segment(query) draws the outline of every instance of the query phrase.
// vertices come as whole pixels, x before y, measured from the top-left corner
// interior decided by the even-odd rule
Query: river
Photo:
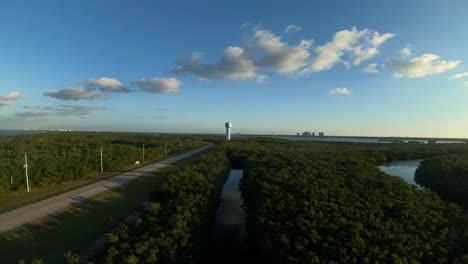
[[[384,165],[379,166],[379,169],[387,174],[400,177],[408,183],[414,185],[419,186],[414,180],[414,178],[415,172],[417,168],[422,160],[408,160],[404,161],[400,161],[390,162]]]

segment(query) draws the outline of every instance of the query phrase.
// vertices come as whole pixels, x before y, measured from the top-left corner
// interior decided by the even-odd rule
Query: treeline
[[[423,160],[415,173],[415,181],[422,186],[433,190],[445,199],[452,201],[461,205],[465,208],[468,208],[468,154],[462,155],[452,155],[436,157]]]
[[[150,206],[150,211],[133,225],[122,225],[107,235],[110,246],[107,252],[106,263],[186,263],[201,262],[207,250],[207,243],[209,226],[214,222],[216,210],[219,205],[220,194],[230,168],[230,163],[224,152],[215,148],[203,155],[195,165],[183,167],[176,172],[169,175],[167,180],[160,188],[155,191],[155,197]]]
[[[313,143],[289,144],[265,141],[257,142],[238,141],[231,144],[227,150],[229,157],[244,166],[244,176],[241,182],[241,187],[247,219],[247,242],[251,259],[260,262],[283,263],[468,263],[468,217],[459,206],[445,202],[429,190],[419,190],[396,177],[391,177],[379,171],[374,164],[379,160],[389,160],[397,157],[422,158],[450,151],[466,151],[466,147],[448,146],[402,146],[398,144],[389,146],[352,144],[319,144]]]
[[[142,148],[145,144],[145,160],[158,160],[166,155],[167,148],[167,155],[200,145],[200,141],[196,138],[178,136],[119,133],[46,133],[34,135],[23,135],[4,137],[0,137],[0,199],[10,192],[25,188],[24,158],[25,152],[28,156],[29,181],[32,188],[75,180],[98,173],[100,169],[100,152],[101,146],[103,151],[103,164],[104,172],[114,172],[128,168],[137,161],[142,161]]]

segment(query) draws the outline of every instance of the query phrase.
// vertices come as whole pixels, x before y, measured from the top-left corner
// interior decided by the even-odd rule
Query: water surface
[[[397,138],[370,137],[349,137],[327,136],[269,136],[275,138],[291,140],[298,141],[306,141],[329,142],[338,142],[361,143],[414,143],[427,144],[429,140],[425,139],[419,139]],[[460,143],[466,143],[459,140],[436,140],[436,144]]]
[[[230,173],[229,177],[224,186],[221,198],[221,204],[216,213],[216,223],[213,229],[212,254],[212,261],[216,260],[219,263],[238,263],[242,258],[244,253],[243,240],[246,233],[245,222],[245,213],[242,207],[243,202],[239,188],[239,183],[244,171],[237,169],[232,169]]]
[[[33,134],[44,133],[44,131],[38,130],[0,130],[0,136],[9,136],[22,135]]]
[[[417,168],[422,160],[407,160],[405,161],[400,161],[390,162],[384,165],[380,166],[379,167],[380,170],[390,175],[397,176],[401,178],[407,182],[408,183],[414,185],[419,186],[414,180],[414,178],[415,172]]]

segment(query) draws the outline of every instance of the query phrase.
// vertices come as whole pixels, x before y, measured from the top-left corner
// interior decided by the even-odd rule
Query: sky
[[[223,133],[226,120],[233,123],[232,132],[247,134],[295,134],[302,131],[323,132],[327,135],[348,136],[468,137],[468,24],[466,0],[435,1],[320,1],[20,1],[2,0],[0,4],[0,129],[53,129],[193,133]]]

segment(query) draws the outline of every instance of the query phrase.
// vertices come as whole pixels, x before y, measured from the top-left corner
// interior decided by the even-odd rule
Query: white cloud
[[[376,56],[379,52],[378,47],[395,35],[391,33],[380,34],[379,32],[370,30],[369,29],[359,30],[353,28],[350,30],[343,30],[336,32],[332,40],[324,45],[315,49],[318,55],[312,62],[310,66],[312,71],[320,71],[329,69],[339,62],[346,64],[349,64],[347,62],[342,60],[342,56],[347,55],[352,61],[354,65],[358,65],[362,62]]]
[[[354,28],[351,30],[344,30],[336,32],[333,38],[333,40],[324,45],[317,48],[316,50],[318,54],[317,58],[313,61],[311,66],[312,70],[316,71],[320,71],[325,70],[330,68],[340,61],[340,58],[345,50],[350,50],[352,46],[356,43],[358,39],[363,33],[358,31]]]
[[[16,101],[21,100],[27,99],[27,96],[24,95],[19,92],[13,91],[14,92],[10,92],[4,95],[0,95],[0,107],[8,106],[12,104],[12,103]]]
[[[360,30],[353,28],[339,31],[335,33],[332,40],[325,44],[314,49],[317,55],[312,59],[312,46],[313,41],[309,39],[303,39],[297,44],[289,44],[283,37],[260,27],[255,27],[244,48],[235,46],[226,48],[223,55],[217,63],[205,63],[201,61],[203,53],[194,53],[188,58],[179,59],[176,66],[170,72],[174,74],[192,74],[206,80],[245,80],[252,79],[260,82],[268,77],[258,72],[262,70],[272,70],[281,75],[298,76],[306,75],[315,72],[329,69],[339,62],[349,67],[356,65],[375,57],[379,52],[379,47],[395,35],[391,33],[381,33],[368,29]],[[286,28],[286,32],[297,31],[300,27],[291,24]]]
[[[351,94],[351,92],[348,88],[342,87],[340,88],[338,88],[329,90],[328,94],[331,95],[347,95]]]
[[[374,63],[367,65],[363,70],[364,72],[369,73],[374,73],[378,72],[377,64],[375,63]]]
[[[279,74],[291,74],[306,66],[310,55],[308,50],[312,44],[312,40],[302,40],[299,45],[295,46],[288,45],[288,43],[284,42],[281,37],[277,36],[271,32],[266,30],[254,30],[253,45],[263,53],[263,57],[258,60],[257,63],[260,67],[275,69]]]
[[[291,24],[287,26],[285,30],[285,33],[291,33],[300,31],[302,28],[299,26],[292,24]]]
[[[386,66],[394,71],[394,77],[407,77],[414,78],[421,77],[438,74],[445,72],[456,67],[460,64],[460,60],[454,61],[448,61],[440,60],[440,57],[438,55],[430,54],[423,54],[422,56],[409,60],[405,60],[404,58],[391,61],[391,62],[386,63]]]
[[[363,49],[362,46],[357,46],[359,47],[354,48],[352,56],[354,59],[353,58],[353,63],[354,65],[358,65],[363,61],[370,59],[376,56],[379,52],[377,48],[375,47],[368,47]]]
[[[68,88],[56,90],[50,90],[44,93],[45,96],[48,96],[56,99],[63,100],[90,100],[101,99],[106,97],[105,94],[91,91],[80,87],[76,87],[78,88]]]
[[[409,56],[411,55],[411,51],[410,48],[407,47],[401,50],[400,51],[401,54],[405,57]]]
[[[452,76],[451,79],[457,79],[465,77],[468,77],[468,72],[461,72],[463,73],[459,73]]]
[[[0,107],[7,106],[11,105],[12,101],[6,101],[8,100],[3,101],[5,100],[0,100]]]
[[[373,35],[371,42],[373,46],[379,46],[389,39],[395,36],[391,33],[387,33],[381,34],[378,32],[374,32]]]
[[[464,84],[465,87],[468,87],[468,82],[467,80]]]
[[[174,78],[165,78],[153,77],[155,78],[147,79],[143,79],[135,82],[136,85],[142,90],[146,92],[153,93],[174,93],[179,91],[182,84],[182,82]]]
[[[0,100],[10,101],[14,101],[26,99],[27,97],[19,92],[13,91],[14,92],[10,92],[4,95],[0,95]]]
[[[257,74],[254,58],[248,55],[244,49],[239,47],[229,47],[225,49],[222,59],[214,64],[201,63],[202,53],[192,53],[191,58],[183,58],[179,60],[176,67],[170,71],[174,74],[185,74],[183,73],[193,74],[203,79],[214,80],[241,80],[254,79],[258,81],[264,80],[265,76]]]
[[[85,81],[86,87],[89,89],[99,89],[103,92],[128,92],[128,88],[125,87],[121,82],[116,79],[109,78],[105,77],[101,77],[101,78],[94,79],[90,79]]]

